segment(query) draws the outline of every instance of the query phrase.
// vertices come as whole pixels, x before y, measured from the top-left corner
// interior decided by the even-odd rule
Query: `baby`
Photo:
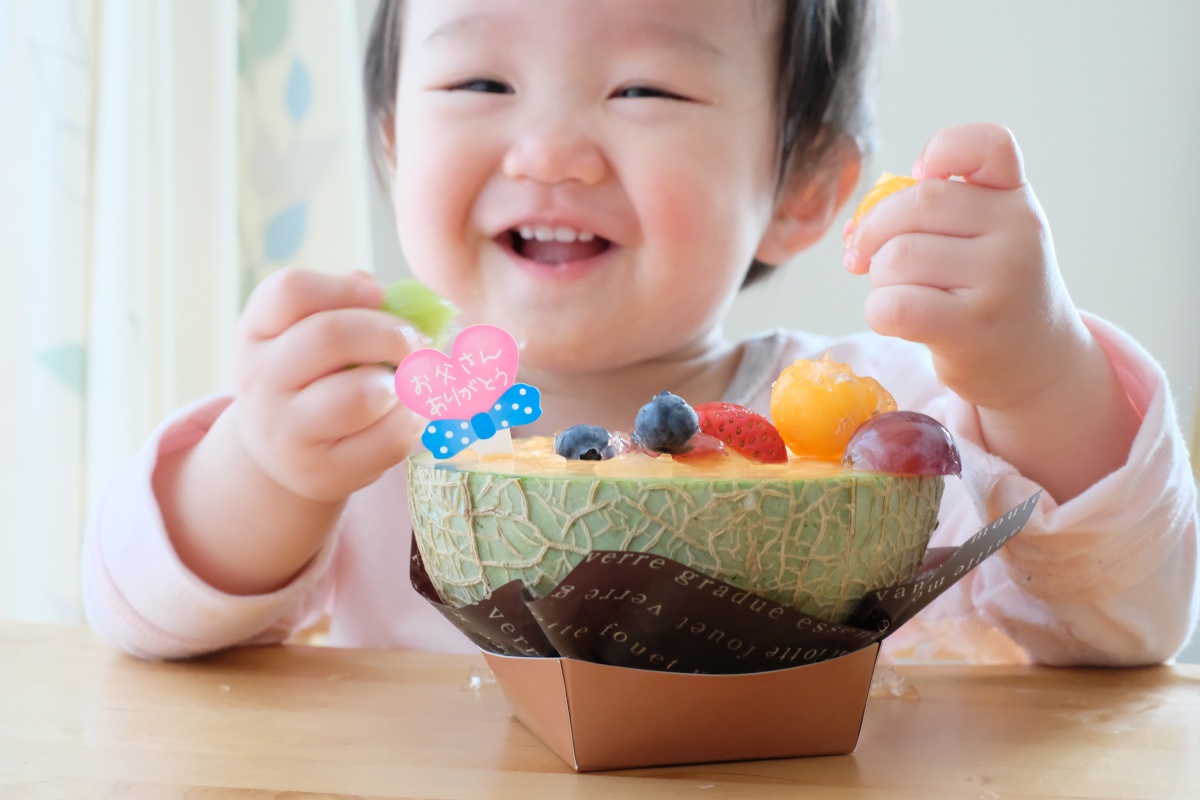
[[[936,416],[952,430],[964,454],[965,480],[949,484],[933,546],[953,544],[1041,487],[1042,504],[1024,532],[886,643],[918,656],[1112,665],[1163,662],[1184,645],[1197,615],[1195,488],[1163,373],[1150,356],[1115,327],[1075,309],[1058,272],[1049,233],[1010,132],[994,124],[965,125],[935,133],[911,170],[918,183],[886,198],[846,231],[846,269],[871,281],[865,316],[873,332],[837,340],[786,329],[731,343],[721,323],[736,293],[824,236],[857,185],[871,130],[867,87],[878,8],[868,0],[382,0],[371,35],[365,78],[372,145],[391,188],[401,245],[413,274],[461,309],[463,323],[488,322],[509,330],[521,346],[521,380],[540,387],[545,415],[523,433],[549,433],[581,420],[620,430],[648,398],[667,388],[696,404],[725,399],[766,413],[771,379],[796,358],[833,357],[881,380],[903,407]],[[170,419],[112,487],[90,522],[83,574],[89,618],[105,638],[142,657],[181,657],[240,644],[279,641],[327,614],[332,644],[470,651],[472,645],[414,594],[405,581],[409,542],[403,461],[417,446],[423,422],[396,401],[389,368],[424,342],[379,309],[382,290],[370,276],[283,271],[262,282],[247,304],[239,329],[237,385],[232,396],[209,398]]]

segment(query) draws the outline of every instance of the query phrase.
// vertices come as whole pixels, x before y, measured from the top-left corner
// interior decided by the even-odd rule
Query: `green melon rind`
[[[935,523],[945,482],[942,476],[913,477],[858,473],[808,480],[737,480],[683,477],[640,479],[600,477],[591,474],[519,476],[456,469],[419,455],[409,460],[409,499],[415,538],[431,578],[449,606],[463,606],[483,600],[496,588],[516,578],[540,596],[548,592],[591,550],[627,550],[661,555],[805,613],[836,622],[843,621],[866,591],[909,581],[914,578]]]

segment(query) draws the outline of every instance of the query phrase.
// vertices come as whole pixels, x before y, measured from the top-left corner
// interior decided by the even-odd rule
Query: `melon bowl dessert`
[[[600,462],[561,463],[549,438],[515,441],[515,458],[435,461],[429,453],[420,453],[409,461],[410,498],[414,535],[432,581],[447,605],[462,606],[478,602],[506,583],[517,579],[539,597],[548,593],[592,550],[632,551],[667,556],[692,569],[820,618],[841,623],[866,591],[906,582],[914,577],[937,519],[944,477],[871,474],[807,464],[763,465],[730,456],[711,468],[661,464],[641,454]]]
[[[470,449],[443,460],[426,451],[409,458],[409,498],[414,537],[432,582],[446,604],[458,608],[484,599],[499,587],[517,579],[538,597],[549,593],[590,551],[609,550],[654,554],[676,560],[701,575],[716,578],[805,613],[834,622],[843,622],[866,591],[908,582],[915,577],[936,521],[946,474],[958,473],[958,455],[944,428],[927,417],[901,411],[882,387],[827,359],[822,362],[798,362],[781,375],[772,398],[772,421],[739,407],[716,403],[694,408],[665,392],[642,409],[631,434],[615,434],[593,427],[571,443],[572,428],[557,436],[513,440],[513,454],[479,456]],[[589,446],[586,433],[599,434]]]

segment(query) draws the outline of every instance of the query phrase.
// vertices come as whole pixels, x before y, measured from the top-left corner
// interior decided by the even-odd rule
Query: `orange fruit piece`
[[[855,375],[846,364],[834,362],[827,352],[820,360],[798,360],[783,370],[772,389],[770,404],[771,418],[788,448],[795,456],[840,461],[846,444],[860,425],[877,414],[898,410],[896,402],[889,392],[873,378]]]
[[[856,209],[853,218],[853,224],[857,225],[862,216],[871,208],[885,197],[901,189],[914,185],[917,181],[913,177],[892,174],[884,171],[881,176],[863,198]]]

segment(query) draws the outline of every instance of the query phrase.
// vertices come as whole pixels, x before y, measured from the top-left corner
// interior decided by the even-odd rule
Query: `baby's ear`
[[[788,182],[777,201],[775,212],[756,253],[756,258],[767,264],[778,265],[817,242],[826,232],[858,183],[861,166],[861,156],[854,145],[842,145],[829,155],[825,165],[815,173],[805,171],[796,173]]]
[[[394,119],[390,114],[375,119],[375,130],[371,132],[369,144],[370,163],[381,188],[394,198],[396,157],[396,140]]]
[[[376,129],[373,133],[373,137],[378,140],[379,151],[383,156],[389,168],[395,166],[395,149],[396,145],[394,116],[390,115],[382,115],[376,121]]]

